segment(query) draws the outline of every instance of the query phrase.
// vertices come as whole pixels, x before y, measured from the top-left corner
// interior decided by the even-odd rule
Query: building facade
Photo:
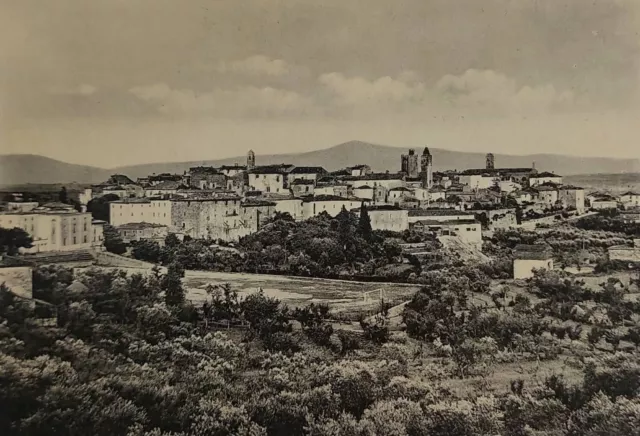
[[[110,224],[116,227],[125,224],[142,222],[171,226],[171,216],[172,204],[171,200],[165,199],[161,200],[151,199],[127,199],[111,202],[109,206],[110,208],[109,220]]]

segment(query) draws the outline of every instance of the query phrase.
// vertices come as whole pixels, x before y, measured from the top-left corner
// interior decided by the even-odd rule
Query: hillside
[[[256,155],[257,165],[281,163],[290,163],[296,165],[320,165],[330,171],[361,163],[369,164],[375,171],[396,171],[400,169],[400,155],[406,152],[407,148],[379,145],[356,141],[350,141],[330,148],[303,153],[272,155]],[[540,154],[522,156],[497,154],[495,158],[497,167],[529,167],[535,162],[536,168],[565,175],[574,174],[607,173],[640,172],[640,160],[634,160],[603,158],[588,158],[562,155]],[[436,170],[462,169],[485,167],[485,152],[474,153],[454,151],[436,148],[430,148]],[[132,177],[137,177],[152,173],[169,172],[181,172],[195,165],[220,165],[246,162],[244,155],[233,158],[218,160],[185,162],[179,163],[153,164],[120,167],[116,170]],[[416,152],[421,153],[423,149],[416,146]]]
[[[92,183],[105,180],[111,173],[122,173],[134,178],[161,172],[181,173],[194,165],[220,165],[246,162],[244,156],[217,160],[213,160],[135,165],[106,169],[70,164],[36,155],[0,155],[0,185],[32,183],[55,183],[64,182]],[[329,170],[333,170],[360,163],[368,163],[375,171],[396,171],[400,169],[400,155],[408,149],[367,143],[358,141],[350,141],[330,148],[303,153],[272,155],[258,155],[256,160],[258,165],[281,163],[290,163],[296,165],[320,165]],[[495,158],[497,167],[529,167],[535,162],[536,168],[565,175],[578,174],[640,172],[640,161],[636,159],[589,158],[563,155],[540,154],[520,156],[497,154]],[[439,170],[475,168],[484,166],[485,152],[472,153],[430,148],[434,158],[434,169]],[[421,153],[422,147],[416,147],[416,152]]]
[[[0,155],[0,186],[15,185],[21,185],[30,183],[35,184],[64,183],[96,183],[104,180],[112,172],[109,170],[90,166],[71,164],[57,160],[37,155],[23,154],[15,155]]]

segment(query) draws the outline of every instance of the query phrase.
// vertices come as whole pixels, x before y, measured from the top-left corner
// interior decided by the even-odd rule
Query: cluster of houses
[[[516,227],[522,219],[546,217],[564,209],[580,214],[588,208],[618,207],[620,203],[640,206],[640,195],[630,192],[617,199],[586,195],[582,188],[563,184],[562,176],[548,172],[539,172],[534,168],[498,168],[492,154],[487,155],[485,168],[438,172],[433,170],[433,157],[427,147],[419,154],[412,149],[400,156],[400,172],[375,172],[365,163],[330,172],[319,166],[298,166],[290,164],[257,165],[254,151],[248,151],[245,165],[195,166],[181,174],[155,174],[133,180],[122,174],[114,174],[105,182],[91,186],[78,196],[83,212],[79,212],[67,205],[16,203],[7,205],[7,210],[0,213],[0,227],[22,227],[34,237],[34,252],[74,250],[102,245],[104,222],[92,219],[86,208],[93,199],[108,199],[109,224],[115,227],[125,242],[147,239],[162,242],[168,233],[204,239],[233,241],[259,230],[266,219],[277,213],[288,213],[296,220],[304,220],[325,213],[335,217],[343,208],[358,213],[365,205],[374,230],[430,232],[443,237],[455,237],[466,244],[481,245],[483,229]]]

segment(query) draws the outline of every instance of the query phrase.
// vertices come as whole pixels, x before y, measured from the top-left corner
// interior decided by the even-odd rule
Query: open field
[[[227,283],[242,296],[251,294],[261,289],[267,296],[277,298],[291,307],[313,303],[324,303],[329,305],[334,312],[357,311],[367,311],[375,309],[379,305],[380,294],[378,290],[383,289],[383,299],[395,305],[407,300],[418,290],[419,286],[394,283],[361,282],[258,274],[213,272],[207,271],[186,271],[183,283],[187,291],[187,298],[197,304],[205,300],[206,296],[206,286],[211,285],[221,285]],[[122,269],[132,273],[146,273],[150,270],[133,268],[108,268],[112,269]]]

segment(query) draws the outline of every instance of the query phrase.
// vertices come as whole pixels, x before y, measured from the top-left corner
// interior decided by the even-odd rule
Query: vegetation
[[[604,326],[592,329],[588,339],[576,328],[562,329],[525,297],[511,298],[512,290],[503,287],[493,300],[505,303],[492,308],[473,304],[469,298],[469,289],[477,285],[469,278],[429,272],[429,283],[408,303],[404,316],[409,336],[388,330],[388,309],[383,302],[377,315],[361,322],[364,332],[356,336],[329,323],[329,306],[313,304],[293,310],[260,292],[241,298],[229,285],[209,286],[207,302],[198,308],[184,300],[180,266],[172,265],[165,276],[157,268],[146,275],[88,269],[78,274],[59,266],[35,269],[33,294],[56,307],[56,326],[44,327],[37,310],[17,299],[6,287],[0,290],[0,379],[5,388],[0,391],[0,430],[2,434],[139,435],[149,436],[202,435],[475,435],[479,434],[522,435],[530,434],[567,435],[636,434],[640,420],[640,360],[634,348],[620,352],[624,340],[640,342],[637,324],[626,333]],[[561,353],[568,353],[566,345],[584,341],[586,348],[570,346],[576,353],[589,350],[589,358],[572,361],[579,376],[570,380],[561,374],[500,382],[505,388],[488,389],[486,384],[474,385],[475,381],[489,380],[494,369],[514,360],[552,361]],[[546,272],[538,272],[528,285],[532,296],[557,303],[595,301],[604,308],[621,303],[620,283],[607,281],[598,293],[589,293],[582,283]],[[465,392],[454,388],[450,381],[461,378],[471,380]],[[83,284],[83,290],[68,287],[74,280]],[[618,344],[607,351],[600,343]]]
[[[0,254],[14,255],[17,254],[20,248],[31,248],[33,240],[29,234],[20,228],[15,228],[9,229],[0,227]]]

